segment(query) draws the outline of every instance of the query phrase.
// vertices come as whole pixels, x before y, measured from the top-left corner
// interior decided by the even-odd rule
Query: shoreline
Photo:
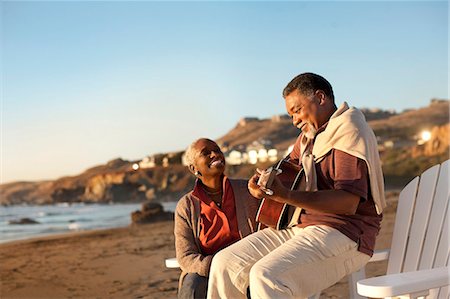
[[[115,230],[119,230],[128,228],[130,226],[119,226],[121,227],[103,228],[98,228],[83,230],[75,231],[71,231],[56,233],[51,233],[47,235],[39,235],[21,239],[10,240],[4,241],[0,241],[0,248],[5,245],[13,245],[23,243],[27,243],[51,241],[57,239],[64,239],[74,237],[81,237],[84,235],[94,234],[110,231],[114,232]]]
[[[0,238],[0,244],[10,243],[9,242],[56,235],[63,235],[67,233],[83,232],[101,229],[109,229],[129,226],[133,221],[132,213],[142,210],[142,203],[139,204],[89,205],[79,204],[72,206],[49,205],[43,206],[13,206],[2,209],[0,217],[0,230],[3,234]],[[164,203],[162,206],[164,211],[172,212],[175,208],[176,203]]]

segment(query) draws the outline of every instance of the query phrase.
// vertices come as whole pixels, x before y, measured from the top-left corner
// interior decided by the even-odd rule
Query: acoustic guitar
[[[259,178],[258,183],[262,190],[270,194],[271,190],[270,189],[272,183],[275,176],[277,176],[285,187],[291,190],[298,190],[303,177],[303,169],[298,165],[291,162],[284,158],[273,167],[266,170]],[[289,205],[284,203],[280,203],[263,197],[256,216],[256,221],[259,222],[259,229],[262,229],[266,227],[270,227],[279,230],[284,228],[288,225],[290,220],[287,213]]]

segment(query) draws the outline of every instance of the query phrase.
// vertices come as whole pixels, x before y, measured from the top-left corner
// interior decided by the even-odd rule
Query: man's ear
[[[325,102],[327,98],[327,97],[324,91],[320,90],[317,90],[315,93],[316,96],[319,101],[320,106],[321,105],[325,104]]]

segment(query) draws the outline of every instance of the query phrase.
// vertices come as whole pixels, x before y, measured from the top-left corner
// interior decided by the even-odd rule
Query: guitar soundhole
[[[282,217],[281,215],[280,225],[280,229],[286,228],[289,222],[288,220],[288,216],[287,214],[289,213],[283,213]]]

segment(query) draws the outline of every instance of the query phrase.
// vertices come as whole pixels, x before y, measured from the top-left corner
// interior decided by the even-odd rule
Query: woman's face
[[[216,143],[208,139],[200,139],[195,146],[196,152],[194,164],[194,171],[198,171],[203,177],[210,177],[221,176],[225,169],[225,160],[224,155]]]

